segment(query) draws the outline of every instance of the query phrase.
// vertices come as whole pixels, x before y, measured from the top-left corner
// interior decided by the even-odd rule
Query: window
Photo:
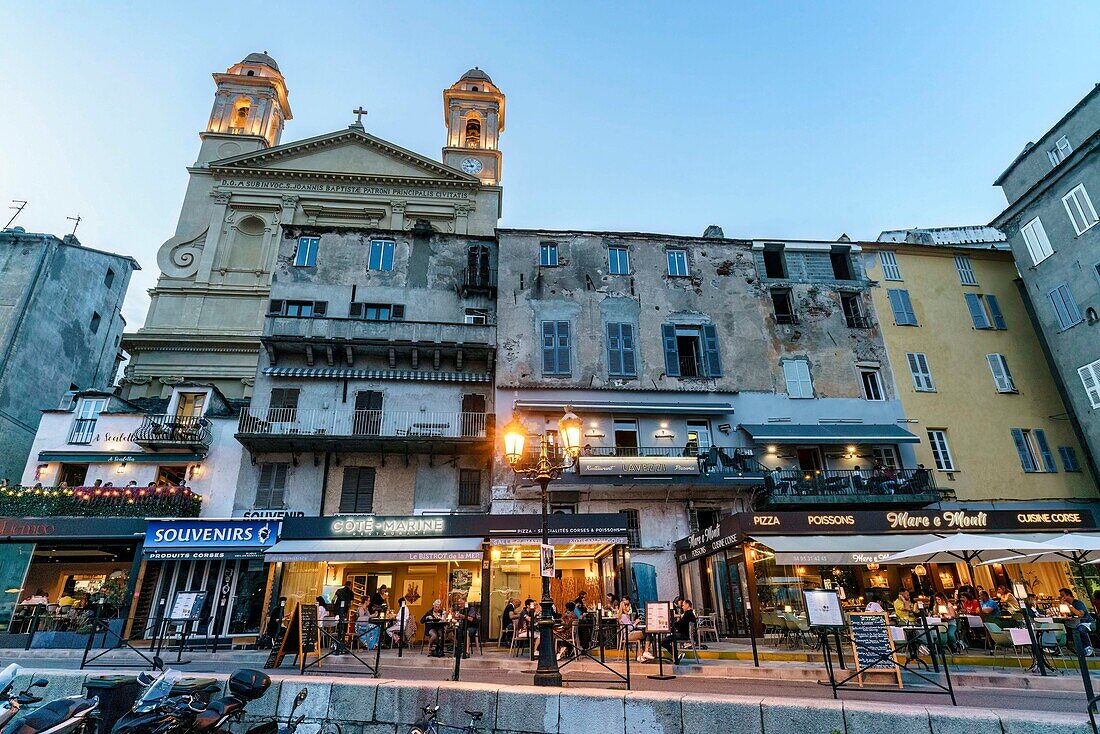
[[[639,511],[635,509],[624,509],[619,511],[626,516],[628,540],[628,547],[633,548],[637,548],[641,547],[640,530]]]
[[[927,434],[935,463],[936,469],[944,471],[957,471],[948,445],[945,429],[928,429]]]
[[[700,377],[722,377],[721,360],[716,328],[713,324],[693,325],[679,325],[666,323],[662,325],[662,339],[665,355],[666,376],[691,378]]]
[[[1079,368],[1078,372],[1083,384],[1088,399],[1092,408],[1100,408],[1100,360],[1091,363]]]
[[[924,353],[906,353],[906,357],[913,381],[915,390],[922,392],[935,392],[935,387],[926,356]]]
[[[884,280],[901,281],[902,279],[899,266],[896,259],[896,254],[891,251],[883,251],[878,254],[883,271],[883,276]]]
[[[1004,356],[1000,354],[987,354],[986,356],[995,384],[996,389],[998,393],[1016,393],[1017,389]]]
[[[995,296],[984,294],[965,293],[964,297],[975,329],[994,329],[1003,330],[1007,328],[1006,323]]]
[[[1063,467],[1066,472],[1081,472],[1082,470],[1080,465],[1074,448],[1070,446],[1058,446],[1058,452],[1063,464]]]
[[[846,247],[845,249],[830,251],[830,260],[834,279],[839,280],[853,280],[852,266],[849,251]]]
[[[896,449],[892,446],[876,446],[872,448],[872,456],[874,461],[882,466],[897,469],[901,468]]]
[[[1044,432],[1040,429],[1031,430],[1014,428],[1010,432],[1020,460],[1023,471],[1027,473],[1044,472],[1056,472],[1057,469]]]
[[[108,267],[104,279],[104,283],[105,287],[110,288],[112,287],[115,277],[115,272],[112,268]]]
[[[667,258],[668,272],[669,275],[679,277],[688,276],[688,267],[687,254],[686,250],[680,249],[669,249],[666,254]]]
[[[794,310],[791,291],[788,289],[774,289],[770,291],[772,300],[775,318],[777,324],[798,324],[797,316]]]
[[[327,311],[327,302],[311,301],[271,300],[269,307],[269,314],[293,317],[323,317]]]
[[[380,271],[392,271],[393,269],[395,242],[391,240],[371,240],[368,267],[369,270]]]
[[[543,341],[542,356],[542,371],[544,375],[556,375],[567,376],[571,374],[570,361],[570,323],[566,321],[542,321],[542,337]]]
[[[616,456],[637,456],[639,445],[639,432],[637,419],[613,419],[613,436]]]
[[[960,281],[961,285],[978,285],[969,256],[965,255],[955,255],[954,261]]]
[[[1083,320],[1077,305],[1069,289],[1068,283],[1063,283],[1048,294],[1061,330],[1070,328]]]
[[[721,511],[715,508],[692,507],[688,509],[689,529],[692,534],[697,533],[701,530],[719,525],[721,518]]]
[[[861,370],[861,377],[865,399],[873,401],[881,401],[885,399],[883,387],[881,381],[881,376],[877,370]]]
[[[633,333],[633,323],[607,323],[607,342],[609,375],[613,377],[635,377],[637,373],[636,365],[635,344]]]
[[[917,326],[918,322],[916,318],[914,309],[910,299],[908,291],[903,289],[888,289],[887,293],[893,314],[894,320],[896,325],[910,325]]]
[[[770,249],[765,249],[763,253],[763,260],[765,268],[765,274],[766,278],[782,279],[787,277],[787,270],[785,260],[785,255],[782,249],[772,248]]]
[[[814,398],[813,385],[808,362],[804,360],[789,360],[782,363],[788,397],[794,399]]]
[[[609,273],[617,275],[627,275],[630,273],[629,252],[626,247],[609,247],[608,252]]]
[[[101,320],[101,315],[97,312],[93,312],[90,322],[89,327],[90,330],[93,334],[97,333],[100,326]]]
[[[272,388],[267,420],[273,422],[292,422],[296,420],[296,414],[300,392],[300,388]]]
[[[282,509],[285,505],[285,492],[288,463],[258,463],[259,477],[254,504],[254,509]]]
[[[542,242],[540,245],[540,254],[539,265],[545,267],[555,267],[559,265],[557,243],[551,242]]]
[[[1053,250],[1040,219],[1037,217],[1021,227],[1020,231],[1034,264],[1038,264],[1053,254]]]
[[[206,407],[207,393],[203,392],[181,392],[179,393],[175,412],[175,417],[182,419],[196,419],[203,416]]]
[[[1079,184],[1061,199],[1072,221],[1076,234],[1080,235],[1097,223],[1098,219],[1096,212],[1086,191],[1083,184]]]
[[[350,318],[372,321],[392,321],[404,319],[404,304],[382,304],[354,302],[350,305],[349,312]]]
[[[458,504],[461,506],[481,506],[481,471],[468,469],[459,469],[459,491]]]
[[[686,420],[687,436],[688,443],[694,442],[699,454],[702,455],[707,454],[712,445],[710,422],[706,420]]]
[[[489,313],[488,309],[474,308],[466,308],[464,315],[464,323],[469,324],[488,324],[489,320]]]
[[[107,398],[82,398],[79,402],[75,413],[75,417],[69,434],[68,443],[73,444],[90,444],[94,435],[98,415],[106,408]]]
[[[319,243],[319,238],[315,237],[299,237],[294,256],[294,267],[311,267],[315,266],[316,256]]]
[[[840,296],[842,308],[845,318],[846,324],[848,328],[870,328],[870,319],[865,315],[864,311],[862,298],[859,294],[851,293],[842,293]]]
[[[369,513],[373,511],[373,505],[375,478],[375,469],[371,467],[346,467],[344,471],[338,511],[342,513]]]
[[[1052,166],[1055,167],[1073,152],[1066,136],[1062,136],[1056,143],[1054,147],[1048,150],[1048,158]]]

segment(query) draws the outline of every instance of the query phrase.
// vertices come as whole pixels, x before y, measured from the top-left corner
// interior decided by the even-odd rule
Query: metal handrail
[[[145,443],[168,444],[180,444],[210,446],[211,438],[210,424],[206,418],[199,416],[179,416],[171,414],[154,414],[145,416],[140,426],[135,430],[133,440],[140,445]]]
[[[450,438],[485,438],[487,434],[488,414],[479,412],[449,412],[370,410],[330,410],[286,408],[243,408],[240,415],[238,432],[244,434],[275,435],[279,436],[396,437],[415,439]]]
[[[777,470],[765,475],[765,486],[772,496],[794,496],[850,494],[888,496],[897,495],[923,495],[937,492],[934,476],[929,470],[917,468],[880,471],[865,470],[861,471],[828,469],[820,470]]]
[[[78,418],[73,421],[68,438],[67,443],[72,444],[78,444],[82,445],[91,443],[96,428],[97,418],[83,419]]]

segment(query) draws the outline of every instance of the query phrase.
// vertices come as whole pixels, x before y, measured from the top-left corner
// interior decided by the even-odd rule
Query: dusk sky
[[[83,216],[77,234],[84,245],[133,255],[140,263],[124,313],[131,331],[141,326],[157,272],[156,251],[174,232],[191,164],[214,97],[211,76],[256,50],[269,52],[287,79],[294,117],[284,132],[283,143],[347,127],[358,105],[368,108],[367,132],[437,159],[444,141],[442,90],[475,64],[488,72],[507,97],[507,127],[502,136],[504,204],[501,226],[643,231],[696,235],[716,223],[731,237],[873,238],[884,228],[985,224],[1002,209],[1003,195],[991,184],[1029,140],[1035,140],[1100,80],[1100,2],[750,3],[278,3],[3,3],[4,44],[0,44],[0,82],[5,108],[0,120],[0,202],[30,201],[16,223],[31,231],[65,234],[73,229],[66,216]]]

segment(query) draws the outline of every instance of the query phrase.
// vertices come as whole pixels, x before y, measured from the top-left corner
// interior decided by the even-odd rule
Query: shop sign
[[[338,537],[345,536],[360,538],[371,537],[430,537],[443,535],[446,520],[440,516],[398,517],[356,516],[342,516],[332,521],[331,527],[333,535]]]
[[[101,539],[140,538],[146,527],[145,519],[137,518],[120,518],[52,517],[50,518],[0,518],[0,538],[21,540],[43,538],[54,540],[69,538]]]
[[[701,472],[697,457],[639,456],[628,457],[600,456],[580,456],[578,460],[578,471],[579,475],[600,476],[636,476],[697,475]]]
[[[264,550],[275,544],[278,534],[280,522],[272,520],[242,520],[168,520],[164,521],[152,520],[148,522],[144,550],[150,560],[249,558],[262,556]]]
[[[536,543],[541,536],[541,517],[537,515],[524,515],[472,513],[468,514],[405,516],[357,515],[340,515],[332,517],[288,517],[283,520],[280,530],[280,540],[467,537],[489,538],[494,542],[509,538],[525,539]],[[549,534],[556,539],[566,537],[591,542],[595,539],[612,539],[608,542],[624,542],[628,533],[624,514],[554,514],[549,517]]]
[[[817,551],[813,552],[776,552],[773,562],[777,565],[795,566],[800,565],[863,565],[882,562],[886,558],[894,554],[896,552],[862,552],[854,551],[850,552],[836,551]]]
[[[742,513],[738,516],[742,530],[750,535],[815,534],[914,533],[959,532],[1029,532],[1091,530],[1096,527],[1092,511],[1085,509],[1041,510],[975,510],[951,509],[945,510],[834,511],[808,512]]]
[[[305,513],[301,511],[258,509],[247,509],[234,511],[234,515],[246,519],[282,520],[287,517],[304,517]]]
[[[540,546],[541,568],[541,576],[545,578],[555,578],[555,555],[554,546],[550,544],[543,544]]]

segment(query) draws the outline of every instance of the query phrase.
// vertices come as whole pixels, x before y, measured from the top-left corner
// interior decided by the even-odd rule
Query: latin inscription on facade
[[[331,184],[316,182],[306,182],[248,179],[220,179],[218,185],[222,187],[304,192],[312,192],[332,194],[350,194],[408,198],[452,199],[467,200],[471,198],[468,192],[442,189],[396,187],[369,185]]]

